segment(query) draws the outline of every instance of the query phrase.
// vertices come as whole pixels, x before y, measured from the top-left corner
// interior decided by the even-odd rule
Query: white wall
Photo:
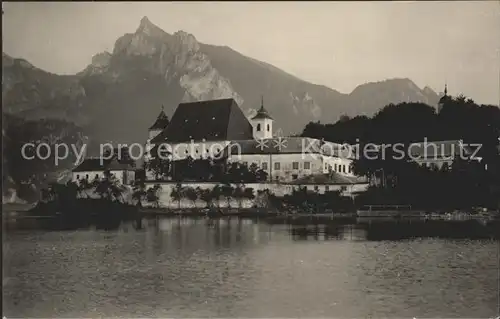
[[[241,185],[245,188],[252,188],[254,191],[254,196],[256,197],[253,201],[247,200],[241,201],[242,208],[251,207],[262,200],[258,198],[258,190],[262,191],[267,189],[273,194],[279,197],[292,193],[293,189],[298,189],[305,186],[309,190],[313,191],[317,188],[318,193],[324,193],[326,189],[325,185],[296,185],[288,184],[266,183],[249,183]],[[179,202],[172,199],[171,195],[172,189],[176,188],[176,183],[172,182],[164,182],[160,183],[146,183],[147,190],[157,184],[161,185],[161,189],[159,193],[159,203],[160,207],[177,208],[179,207]],[[343,196],[355,196],[356,192],[361,192],[366,190],[368,186],[368,183],[363,184],[347,185],[328,185],[328,191],[343,190]],[[196,206],[198,208],[204,208],[207,204],[199,199],[194,203],[186,198],[180,201],[181,208],[192,208]],[[190,183],[181,183],[182,187],[188,187],[206,189],[213,189],[215,185],[221,185],[217,183]],[[212,203],[216,206],[223,207],[227,207],[227,201],[224,197],[217,202]],[[241,203],[233,198],[230,202],[230,206],[234,208],[238,208]],[[233,183],[233,187],[237,185]],[[144,205],[148,205],[148,203],[144,203]]]
[[[301,178],[313,174],[329,173],[329,165],[333,171],[335,171],[341,175],[354,176],[350,167],[352,161],[350,159],[334,157],[316,154],[304,153],[306,154],[275,154],[269,155],[253,154],[233,155],[229,158],[231,162],[240,162],[245,163],[249,166],[254,163],[260,168],[264,169],[267,173],[272,175],[272,181],[278,180],[283,182]],[[275,169],[276,163],[279,163],[280,169]],[[309,163],[309,167],[306,169],[307,163]],[[343,165],[345,172],[341,169]]]
[[[247,163],[248,166],[254,163],[271,175],[273,181],[290,181],[295,179],[294,174],[298,178],[313,174],[318,174],[323,172],[322,156],[313,154],[274,154],[270,155],[254,154],[246,154],[238,155],[236,154],[231,156],[229,160],[233,162]],[[295,169],[293,163],[298,163]],[[277,163],[279,163],[279,169],[276,168]]]
[[[253,137],[256,139],[265,139],[272,138],[273,136],[273,120],[269,119],[265,118],[267,119],[258,119],[252,120],[250,121],[253,128]],[[260,123],[260,129],[258,132],[257,128]],[[269,129],[268,131],[268,127],[269,125]]]
[[[331,170],[342,175],[350,176],[354,176],[351,167],[352,160],[345,158],[326,156],[323,155],[323,163],[324,161],[323,173],[328,173],[329,171],[329,167],[331,167]]]
[[[73,172],[72,175],[72,181],[77,183],[79,179],[88,179],[91,183],[96,177],[101,178],[104,176],[104,171],[87,171],[83,172]],[[126,171],[121,170],[117,171],[110,171],[110,173],[114,175],[121,184],[124,184],[124,174],[126,175],[126,182],[125,184],[129,185],[132,184],[135,179],[135,172],[130,170]]]

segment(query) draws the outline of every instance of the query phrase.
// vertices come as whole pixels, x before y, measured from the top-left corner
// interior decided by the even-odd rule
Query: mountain
[[[199,43],[193,35],[180,31],[170,34],[162,30],[144,16],[135,32],[126,34],[116,40],[113,51],[96,54],[86,68],[77,74],[68,76],[56,75],[39,69],[22,59],[15,59],[4,54],[2,58],[3,84],[3,112],[29,119],[51,118],[64,120],[81,126],[93,141],[134,142],[144,142],[147,135],[147,128],[153,123],[163,104],[170,117],[180,102],[233,97],[248,116],[252,115],[260,105],[262,94],[266,107],[276,120],[275,126],[287,133],[299,133],[308,121],[335,122],[341,115],[372,114],[385,105],[409,100],[424,102],[433,105],[437,103],[439,96],[429,88],[420,89],[410,79],[395,79],[361,85],[349,94],[344,94],[324,86],[309,83],[268,64],[245,56],[227,47]]]

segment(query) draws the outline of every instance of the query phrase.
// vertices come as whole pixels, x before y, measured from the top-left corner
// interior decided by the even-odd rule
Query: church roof
[[[263,102],[263,100],[260,108],[257,112],[257,113],[252,119],[252,120],[259,119],[269,119],[273,120],[272,118],[264,107]]]
[[[253,139],[252,127],[236,102],[232,99],[219,99],[217,100],[211,100],[179,104],[169,124],[165,130],[152,140],[152,144],[165,142],[170,143],[177,143],[188,142],[192,140],[197,141],[215,141],[232,140]]]
[[[439,100],[439,103],[442,104],[446,102],[447,101],[451,100],[451,97],[447,95],[443,95]]]
[[[439,103],[439,104],[443,104],[447,101],[451,99],[451,97],[447,95],[448,90],[447,89],[447,84],[445,84],[444,93],[444,95],[440,98]]]
[[[162,130],[169,125],[169,120],[167,116],[164,112],[163,107],[161,111],[153,125],[148,129],[151,130]]]

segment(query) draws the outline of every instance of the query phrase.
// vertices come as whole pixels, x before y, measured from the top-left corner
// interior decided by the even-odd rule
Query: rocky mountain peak
[[[5,53],[3,53],[2,56],[2,66],[6,67],[11,66],[14,64],[14,59]]]
[[[139,27],[138,28],[135,33],[138,34],[143,34],[152,37],[163,37],[169,35],[161,29],[150,21],[147,16],[144,16],[140,21]]]
[[[437,95],[437,94],[433,89],[428,86],[425,86],[423,90],[424,93],[430,95]]]
[[[199,51],[200,47],[199,43],[193,35],[181,30],[179,31],[178,31],[173,34],[174,40],[173,42],[174,46],[178,46],[178,49],[184,53],[192,52],[196,52]]]
[[[109,52],[105,51],[92,56],[92,65],[96,67],[103,67],[108,66],[112,55]]]

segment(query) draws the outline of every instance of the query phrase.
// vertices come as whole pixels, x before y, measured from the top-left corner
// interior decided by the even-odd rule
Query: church
[[[273,129],[274,120],[265,108],[263,101],[255,116],[247,118],[234,99],[219,99],[214,100],[184,103],[179,104],[170,121],[162,109],[155,122],[149,129],[149,138],[146,144],[146,151],[145,161],[151,160],[150,150],[160,144],[166,152],[168,158],[173,161],[182,160],[188,157],[195,159],[204,159],[211,158],[243,163],[249,166],[253,164],[267,172],[269,182],[289,182],[313,175],[322,174],[332,174],[355,178],[350,166],[354,156],[351,149],[340,144],[304,137],[287,137],[279,136]],[[145,172],[149,179],[153,178],[152,172]]]

